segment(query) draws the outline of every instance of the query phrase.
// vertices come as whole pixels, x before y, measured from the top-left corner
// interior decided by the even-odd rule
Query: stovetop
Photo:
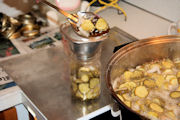
[[[108,105],[97,110],[89,114],[77,119],[78,120],[140,120],[140,118],[136,115],[135,114],[130,112],[126,110],[119,109],[116,111],[113,110],[112,104]]]
[[[105,84],[105,80],[103,79],[101,92],[102,91],[100,98],[93,102],[85,106],[83,102],[74,103],[71,98],[69,84],[70,84],[68,69],[68,62],[67,57],[64,53],[63,49],[60,45],[60,47],[54,47],[47,49],[42,50],[18,57],[4,61],[0,61],[0,64],[14,80],[20,87],[23,91],[44,115],[49,120],[59,120],[60,117],[63,120],[72,120],[77,119],[84,120],[93,119],[91,120],[97,119],[103,119],[104,116],[101,118],[101,115],[96,111],[101,111],[105,106],[106,109],[100,114],[105,115],[105,119],[110,116],[111,111],[110,107],[106,107],[112,102],[111,97],[109,93]],[[115,47],[137,40],[137,39],[131,36],[117,28],[113,27],[110,31],[110,36],[108,40],[103,42],[102,59],[102,73],[105,74],[105,67],[109,59],[112,55]],[[120,119],[119,115],[118,117],[119,112],[118,111],[116,115],[115,113],[115,118],[107,118],[110,119]],[[87,119],[82,117],[91,115],[93,112],[93,116]],[[123,115],[122,111],[122,119],[124,120],[126,116],[128,117],[129,115]]]

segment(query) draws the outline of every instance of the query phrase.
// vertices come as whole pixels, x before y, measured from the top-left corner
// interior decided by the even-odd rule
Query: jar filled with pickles
[[[62,33],[62,39],[65,52],[69,57],[70,55],[70,72],[71,86],[72,96],[79,99],[83,101],[94,99],[99,97],[100,93],[100,89],[101,85],[100,86],[101,66],[100,60],[101,52],[101,46],[102,42],[108,38],[108,34],[101,34],[100,36],[90,37],[85,37],[78,34],[74,31],[69,23],[66,23],[61,25],[60,30]]]
[[[91,59],[84,61],[82,60],[78,60],[77,58],[72,59],[71,66],[71,77],[70,75],[71,81],[71,87],[72,95],[77,98],[81,99],[83,101],[97,98],[100,94],[100,80],[101,70],[101,66],[100,62],[99,57],[95,56],[96,57],[90,58]]]

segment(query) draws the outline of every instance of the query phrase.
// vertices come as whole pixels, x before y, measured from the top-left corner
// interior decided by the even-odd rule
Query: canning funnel
[[[81,36],[77,34],[76,33],[72,28],[69,23],[66,23],[61,25],[60,29],[63,34],[63,40],[68,41],[65,43],[68,43],[66,47],[68,47],[72,53],[76,55],[77,59],[83,60],[87,60],[94,56],[99,50],[100,50],[102,41],[105,41],[103,40],[107,39],[108,35],[106,34],[100,35],[102,36],[94,37],[87,37]]]

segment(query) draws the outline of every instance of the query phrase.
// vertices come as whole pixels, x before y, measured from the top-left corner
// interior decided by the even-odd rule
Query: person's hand
[[[40,1],[41,0],[36,0],[36,3],[39,3]]]
[[[81,2],[81,0],[55,0],[57,6],[63,10],[68,11],[72,11],[76,9],[80,6]]]

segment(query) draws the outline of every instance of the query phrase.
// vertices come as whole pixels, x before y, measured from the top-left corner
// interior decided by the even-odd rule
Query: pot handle
[[[175,30],[173,31],[177,31],[177,27],[176,23],[171,23],[168,29],[168,35],[172,35],[172,31]]]
[[[120,120],[122,120],[122,116],[121,111],[119,108],[119,106],[117,102],[115,100],[111,105],[111,115],[114,117],[118,117],[119,115]]]

